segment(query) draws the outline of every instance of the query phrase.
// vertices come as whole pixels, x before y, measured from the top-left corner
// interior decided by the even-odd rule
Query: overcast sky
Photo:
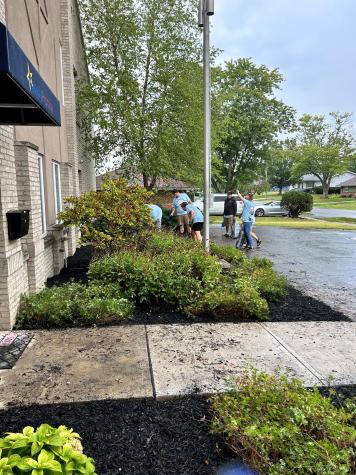
[[[215,15],[213,19],[212,44],[224,50],[219,60],[243,57],[251,57],[256,64],[264,64],[271,68],[279,68],[285,79],[281,96],[286,103],[296,108],[298,113],[324,114],[333,111],[346,111],[354,113],[354,122],[356,113],[356,0],[215,0]]]

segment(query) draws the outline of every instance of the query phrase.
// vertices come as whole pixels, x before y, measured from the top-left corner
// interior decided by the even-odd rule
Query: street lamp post
[[[211,115],[210,92],[210,16],[214,15],[214,0],[199,0],[198,21],[199,27],[203,27],[203,65],[204,87],[204,211],[205,217],[203,241],[205,250],[209,253],[210,247],[210,240],[209,231],[210,221],[209,213],[210,199],[211,177]]]

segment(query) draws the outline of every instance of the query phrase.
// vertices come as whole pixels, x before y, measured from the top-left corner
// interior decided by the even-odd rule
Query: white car
[[[227,193],[223,194],[216,193],[211,195],[211,205],[209,208],[209,214],[212,215],[223,216],[224,210],[224,203],[227,197]],[[204,209],[204,201],[203,196],[199,196],[197,200],[193,202],[193,205],[198,207],[203,213]],[[239,199],[237,195],[233,195],[236,201],[237,205],[237,215],[242,215],[243,201]]]

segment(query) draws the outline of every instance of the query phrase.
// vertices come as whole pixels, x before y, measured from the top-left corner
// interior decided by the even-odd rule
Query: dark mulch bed
[[[170,475],[214,474],[219,466],[232,461],[233,457],[220,438],[211,435],[209,428],[210,418],[208,403],[204,397],[188,396],[165,401],[147,400],[98,401],[77,404],[36,406],[12,408],[6,411],[0,411],[0,434],[9,431],[20,431],[26,425],[37,426],[45,422],[55,426],[64,424],[72,428],[82,436],[85,453],[95,459],[98,475],[114,475],[118,474],[135,475],[153,474]],[[337,388],[340,396],[334,397],[335,404],[339,406],[344,397],[356,396],[356,385]],[[327,394],[328,390],[324,388],[322,393]]]
[[[350,319],[340,312],[333,309],[317,299],[307,296],[300,291],[289,285],[286,296],[279,301],[269,303],[270,308],[269,321],[286,321],[290,322],[295,321],[350,321]],[[172,312],[158,307],[150,308],[138,306],[135,311],[134,319],[126,323],[133,324],[151,324],[194,323],[213,323],[218,321],[212,318],[202,317],[188,317],[178,312]],[[77,250],[74,256],[68,258],[67,267],[61,271],[59,275],[47,280],[47,286],[61,285],[71,280],[87,283],[87,272],[92,256],[92,248],[89,246],[83,246]],[[236,322],[236,319],[227,319],[223,321]],[[255,321],[251,319],[248,321]]]
[[[35,406],[24,408],[13,408],[0,414],[0,433],[7,431],[20,431],[26,425],[37,426],[44,422],[57,426],[63,424],[71,427],[82,436],[85,453],[96,460],[97,474],[102,475],[177,474],[214,474],[216,468],[224,462],[224,454],[217,450],[224,446],[219,439],[209,433],[209,415],[208,404],[204,398],[187,397],[167,401],[144,400],[116,401],[98,401],[78,404]]]

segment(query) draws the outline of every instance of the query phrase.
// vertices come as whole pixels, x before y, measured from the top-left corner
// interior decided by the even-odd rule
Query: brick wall
[[[0,127],[0,330],[9,328],[14,324],[21,294],[39,291],[45,284],[46,279],[59,272],[63,268],[66,257],[72,255],[75,251],[78,239],[78,232],[72,229],[67,232],[56,225],[48,227],[47,233],[43,234],[41,215],[41,201],[38,159],[38,147],[28,142],[15,142],[13,127]],[[82,162],[85,151],[83,138],[77,123],[75,95],[75,79],[73,73],[75,63],[87,72],[80,31],[80,23],[76,15],[78,14],[76,0],[60,0],[61,26],[64,78],[64,112],[62,118],[66,128],[67,154],[61,162],[61,174],[62,196],[78,195],[86,189],[94,188],[94,167],[90,161]],[[28,236],[9,242],[6,215],[7,210],[25,208],[30,210],[30,224]],[[5,0],[0,0],[0,21],[5,22]],[[78,174],[81,169],[81,191]]]

